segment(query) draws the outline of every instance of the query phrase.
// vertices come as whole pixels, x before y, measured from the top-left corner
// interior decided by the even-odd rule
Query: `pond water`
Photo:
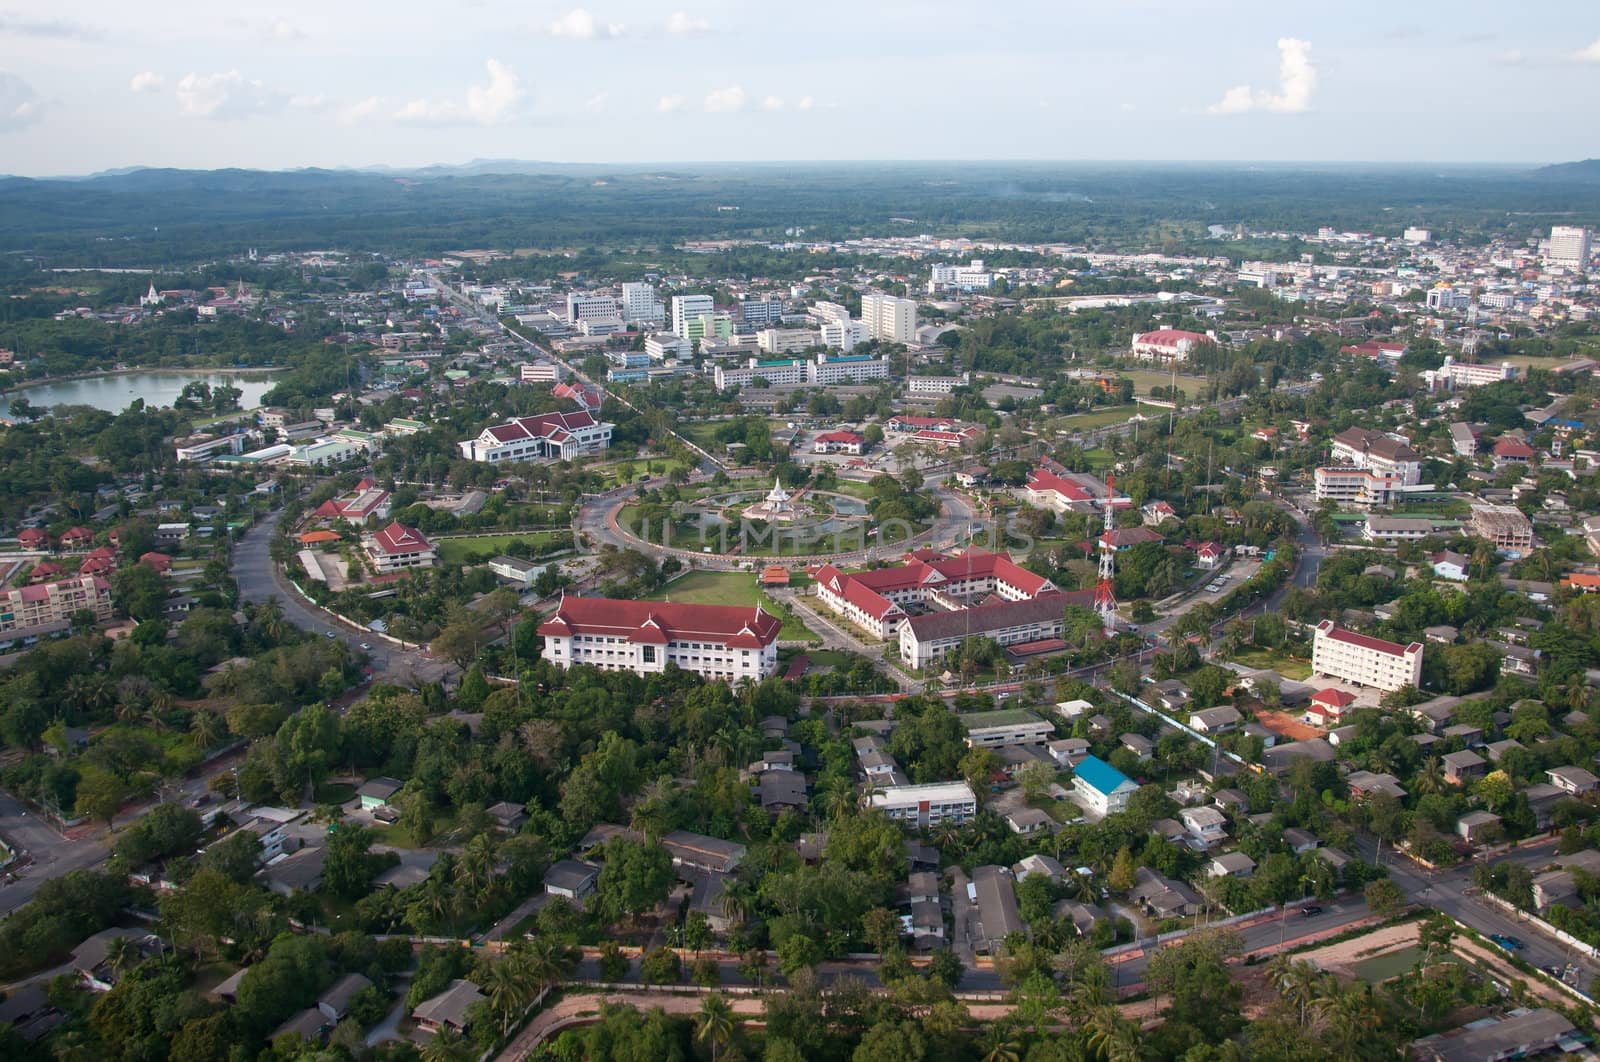
[[[171,406],[190,382],[202,380],[214,388],[224,383],[242,390],[240,401],[241,408],[248,409],[261,405],[261,397],[275,385],[274,377],[261,373],[227,373],[214,371],[150,370],[57,381],[0,395],[0,415],[9,416],[13,399],[24,396],[33,407],[46,409],[61,405],[84,405],[114,413],[122,413],[134,400],[142,398],[147,406]]]

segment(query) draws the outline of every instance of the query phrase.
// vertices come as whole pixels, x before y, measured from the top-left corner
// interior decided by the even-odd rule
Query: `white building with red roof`
[[[1330,620],[1324,620],[1315,628],[1312,663],[1312,674],[1341,680],[1352,684],[1392,691],[1409,685],[1417,688],[1421,684],[1424,646],[1416,642],[1405,645],[1354,632],[1338,626]]]
[[[438,555],[435,546],[417,530],[403,525],[396,521],[363,539],[363,546],[372,567],[379,575],[416,567],[432,567],[437,563]]]
[[[79,611],[90,611],[98,622],[110,621],[112,613],[112,600],[110,582],[100,576],[81,576],[11,589],[0,596],[0,632],[16,632],[68,622]]]
[[[849,430],[837,430],[818,434],[813,441],[813,453],[844,453],[854,455],[862,454],[866,445],[864,435]]]
[[[891,417],[885,424],[886,431],[893,433],[913,433],[924,430],[953,430],[959,427],[960,422],[951,418],[902,414]]]
[[[1354,705],[1356,697],[1349,692],[1330,687],[1319,691],[1312,696],[1306,713],[1309,721],[1315,725],[1324,726],[1337,726],[1342,718]]]
[[[1131,349],[1133,355],[1142,359],[1170,362],[1186,362],[1193,352],[1200,346],[1214,342],[1208,335],[1190,331],[1171,329],[1161,329],[1150,332],[1133,334]]]
[[[1034,507],[1052,510],[1058,513],[1072,512],[1092,512],[1099,496],[1090,486],[1071,477],[1058,474],[1046,468],[1041,467],[1033,471],[1023,489],[1025,500]]]
[[[569,412],[555,412],[520,418],[485,428],[478,437],[460,442],[459,447],[465,459],[485,462],[571,460],[580,456],[601,453],[609,448],[614,425],[599,420],[586,410]]]
[[[951,557],[926,549],[908,554],[904,565],[847,573],[827,564],[814,573],[818,602],[877,638],[890,639],[908,615],[905,604],[925,605],[940,611],[958,611],[991,601],[1003,602],[1029,600],[1060,591],[1050,580],[1020,566],[1004,554],[973,550]]]
[[[757,606],[751,607],[564,597],[555,614],[537,628],[544,642],[543,658],[562,668],[585,664],[608,670],[625,670],[641,675],[663,673],[669,663],[713,680],[734,682],[746,678],[758,681],[777,672],[777,644],[781,620]]]
[[[389,492],[377,486],[376,482],[369,477],[361,480],[351,494],[325,501],[312,513],[313,517],[328,519],[343,519],[360,524],[371,518],[381,520],[389,518],[391,509]]]

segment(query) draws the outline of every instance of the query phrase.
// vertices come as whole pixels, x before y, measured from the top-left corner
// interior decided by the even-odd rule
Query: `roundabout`
[[[875,521],[865,500],[846,493],[798,488],[791,493],[778,484],[744,478],[693,499],[669,503],[641,501],[639,487],[660,487],[661,481],[632,485],[587,500],[578,510],[578,529],[596,547],[605,544],[634,549],[657,558],[671,556],[704,567],[740,568],[758,559],[807,563],[865,563],[926,546],[947,547],[966,537],[975,511],[962,495],[936,484],[924,484],[923,492],[939,503],[934,519],[914,524]]]

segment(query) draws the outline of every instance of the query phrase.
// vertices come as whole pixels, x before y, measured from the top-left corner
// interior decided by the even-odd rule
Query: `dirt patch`
[[[1417,941],[1419,928],[1416,922],[1380,928],[1369,933],[1297,955],[1296,960],[1311,962],[1322,970],[1354,978],[1352,966],[1357,961],[1414,945]]]
[[[1256,711],[1256,720],[1276,735],[1296,741],[1322,737],[1326,734],[1323,730],[1306,724],[1290,714],[1278,711]]]

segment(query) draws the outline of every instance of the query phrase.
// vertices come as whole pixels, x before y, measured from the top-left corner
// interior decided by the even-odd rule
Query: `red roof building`
[[[1392,691],[1403,687],[1420,685],[1424,647],[1421,643],[1399,644],[1339,627],[1329,619],[1317,624],[1314,636],[1312,674],[1339,679],[1352,684]]]
[[[580,456],[600,453],[609,448],[613,425],[599,421],[587,411],[545,413],[537,416],[517,418],[505,423],[485,428],[476,438],[462,441],[459,445],[462,456],[469,460],[497,463],[508,461],[571,460]]]
[[[48,548],[50,541],[49,535],[45,531],[35,528],[28,528],[21,531],[18,535],[18,541],[19,547],[25,550],[38,550]]]
[[[29,630],[67,624],[80,611],[92,612],[97,622],[106,622],[111,618],[112,606],[110,583],[102,577],[80,576],[12,589],[0,594],[0,633],[9,633],[14,638]]]
[[[813,453],[845,453],[859,456],[865,448],[865,437],[857,432],[838,430],[819,434],[813,441]]]
[[[936,609],[957,611],[992,600],[1005,601],[1029,600],[1060,591],[1051,581],[1016,564],[1005,554],[973,550],[951,557],[931,550],[919,550],[906,555],[906,564],[848,574],[828,564],[814,572],[818,601],[832,611],[879,638],[888,638],[907,616],[903,604],[930,602]]]
[[[1131,347],[1132,354],[1140,358],[1174,362],[1186,361],[1198,347],[1214,342],[1207,335],[1190,331],[1171,329],[1162,329],[1133,335]]]
[[[46,582],[58,578],[64,574],[64,570],[60,565],[46,561],[38,564],[30,572],[28,578],[28,584],[36,584]]]
[[[437,561],[437,549],[417,530],[403,525],[396,521],[364,539],[363,545],[372,566],[377,573],[390,573],[408,568],[433,566]]]
[[[93,541],[94,533],[85,527],[75,526],[62,534],[60,539],[61,547],[68,549],[74,549],[87,548]]]
[[[959,425],[959,421],[949,418],[912,415],[896,415],[888,420],[885,425],[887,431],[894,433],[906,433],[924,430],[951,430]]]
[[[330,499],[321,504],[312,514],[314,518],[329,519],[343,519],[355,523],[364,523],[370,518],[379,520],[388,519],[391,509],[390,493],[377,486],[375,481],[370,478],[363,478],[352,493],[339,498]]]
[[[1326,688],[1313,695],[1306,714],[1314,724],[1323,726],[1336,725],[1356,699],[1353,694],[1333,688]]]
[[[1493,457],[1494,463],[1497,467],[1506,464],[1526,464],[1534,455],[1534,450],[1527,444],[1518,439],[1509,436],[1500,438],[1495,444],[1493,450]]]
[[[159,574],[166,574],[171,568],[171,557],[165,554],[153,551],[142,554],[137,562],[154,570]]]
[[[716,681],[760,680],[777,672],[777,640],[782,621],[759,607],[751,607],[564,597],[555,614],[537,629],[544,642],[544,659],[562,667],[586,664],[608,670],[624,670],[643,675],[664,672],[669,663]]]

